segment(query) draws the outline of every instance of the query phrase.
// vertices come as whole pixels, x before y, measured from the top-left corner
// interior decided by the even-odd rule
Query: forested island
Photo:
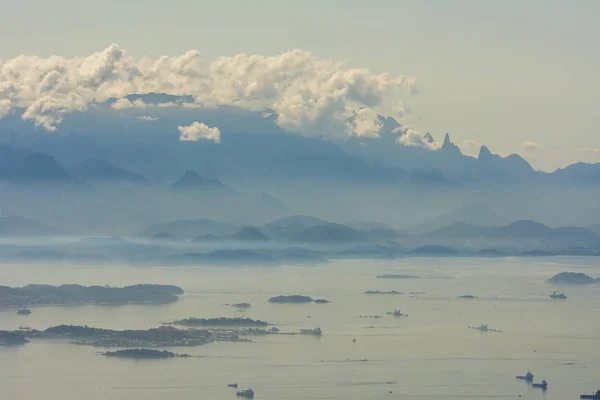
[[[307,303],[312,302],[315,300],[313,298],[309,296],[299,295],[279,295],[281,296],[276,296],[269,299],[268,301],[272,303]]]
[[[127,350],[109,351],[101,354],[108,357],[128,358],[135,359],[163,359],[179,357],[192,357],[187,354],[178,354],[167,351],[163,351],[150,349],[125,349]]]
[[[382,279],[417,279],[421,277],[419,276],[402,274],[384,274],[382,275],[378,275],[377,278]]]
[[[254,326],[252,327],[261,326],[265,326],[269,325],[267,322],[259,320],[255,320],[248,318],[228,318],[224,317],[214,318],[196,318],[190,317],[185,319],[174,321],[170,323],[174,325],[191,326],[217,326],[221,327],[230,326]]]
[[[399,295],[404,293],[396,291],[395,290],[389,291],[369,290],[368,290],[364,292],[364,294],[371,295]]]
[[[201,330],[183,330],[168,326],[143,330],[117,330],[97,328],[85,326],[61,325],[48,328],[43,331],[32,330],[24,333],[27,337],[42,339],[54,339],[59,338],[68,339],[79,345],[90,345],[96,347],[164,347],[189,346],[199,346],[219,340],[235,341],[241,339],[233,332]]]
[[[584,285],[589,284],[600,283],[600,278],[594,278],[583,273],[567,272],[558,273],[545,282],[552,284],[571,284]]]
[[[73,284],[66,284],[58,286],[36,284],[19,287],[0,286],[0,306],[56,305],[97,304],[167,304],[179,300],[179,296],[185,292],[179,286],[168,285],[141,284],[122,287],[100,286],[85,286]]]

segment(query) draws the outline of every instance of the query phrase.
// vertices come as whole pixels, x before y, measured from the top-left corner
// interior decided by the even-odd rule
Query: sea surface
[[[153,283],[180,285],[186,292],[180,301],[169,305],[81,306],[36,306],[30,316],[18,316],[15,309],[0,309],[0,329],[16,329],[21,325],[41,329],[64,323],[118,329],[158,327],[161,323],[188,317],[234,317],[235,310],[227,303],[248,302],[253,305],[243,316],[275,323],[284,332],[321,326],[324,336],[289,335],[253,337],[251,342],[219,342],[197,347],[166,349],[199,357],[157,360],[110,359],[96,354],[98,349],[56,341],[35,340],[21,347],[0,347],[0,400],[96,400],[161,400],[236,399],[235,390],[226,386],[233,382],[256,391],[256,399],[532,399],[561,400],[576,399],[600,386],[600,285],[555,287],[543,282],[557,272],[574,271],[600,276],[600,258],[555,257],[547,258],[409,258],[392,261],[346,260],[315,266],[288,266],[273,268],[231,268],[221,267],[173,268],[92,267],[87,266],[0,264],[0,285],[20,286],[32,283],[102,285]],[[331,304],[270,304],[267,299],[279,294],[301,294],[330,300]],[[530,370],[550,384],[546,393],[514,378]],[[417,274],[421,279],[376,279],[377,274]],[[394,290],[406,293],[401,295],[365,295],[366,290]],[[551,300],[548,295],[553,290],[565,290],[568,300]],[[483,333],[467,327],[482,324],[503,331]],[[384,313],[400,308],[408,317],[395,318]],[[383,319],[363,319],[359,315],[382,315]],[[478,299],[457,299],[470,293]],[[408,292],[425,292],[415,296]]]

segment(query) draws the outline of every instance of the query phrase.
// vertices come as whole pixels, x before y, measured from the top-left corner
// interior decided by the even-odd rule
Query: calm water
[[[18,286],[33,283],[65,283],[125,285],[144,282],[181,285],[187,292],[180,302],[164,306],[118,306],[37,307],[29,317],[17,316],[14,309],[0,309],[0,329],[16,329],[21,324],[40,329],[59,324],[80,324],[117,329],[154,327],[163,322],[190,316],[202,317],[233,316],[233,309],[223,303],[250,302],[253,307],[244,315],[277,324],[283,332],[319,326],[325,331],[323,337],[283,336],[256,337],[252,343],[214,343],[200,347],[168,349],[202,357],[183,359],[136,361],[95,356],[96,349],[62,342],[35,341],[19,348],[0,348],[0,399],[92,400],[97,399],[157,400],[161,399],[236,399],[235,391],[225,386],[236,381],[242,388],[253,387],[259,399],[497,399],[513,398],[559,400],[577,399],[600,385],[600,285],[565,288],[569,300],[553,301],[547,296],[554,288],[543,281],[556,273],[569,270],[600,276],[600,261],[596,258],[507,259],[441,259],[415,258],[395,261],[343,261],[311,267],[251,268],[138,268],[0,265],[0,284]],[[331,299],[331,304],[281,305],[266,302],[273,295],[292,293]],[[550,384],[545,393],[513,378],[529,370]],[[419,296],[367,296],[361,292],[371,289],[427,293]],[[403,273],[425,277],[408,280],[375,279],[378,274]],[[484,334],[466,327],[483,323],[504,332]],[[384,314],[398,308],[410,316],[397,319]],[[357,319],[357,315],[385,315],[384,319]],[[467,293],[480,297],[474,300],[461,300],[456,297]]]

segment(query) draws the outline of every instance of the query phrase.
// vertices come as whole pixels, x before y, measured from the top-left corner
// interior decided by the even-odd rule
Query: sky
[[[551,170],[577,161],[600,162],[600,45],[599,2],[591,0],[569,2],[552,0],[504,1],[357,1],[353,0],[287,1],[278,0],[230,1],[173,0],[162,2],[105,0],[101,2],[66,0],[4,0],[0,17],[0,60],[9,60],[19,55],[81,57],[100,51],[115,43],[135,57],[178,56],[194,48],[205,61],[242,53],[273,56],[295,49],[307,50],[320,59],[347,60],[350,66],[392,75],[416,77],[418,91],[403,99],[412,111],[409,123],[420,132],[430,132],[439,141],[447,131],[466,154],[476,154],[483,143],[501,155],[519,152],[538,169]]]

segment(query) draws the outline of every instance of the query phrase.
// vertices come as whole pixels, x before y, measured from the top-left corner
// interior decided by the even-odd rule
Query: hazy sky
[[[578,160],[600,163],[600,23],[600,1],[430,1],[381,0],[377,1],[273,1],[269,0],[233,1],[172,0],[168,1],[3,0],[0,15],[0,58],[5,60],[21,54],[83,56],[117,43],[134,56],[179,55],[196,48],[206,60],[242,53],[273,55],[295,48],[311,51],[320,58],[350,59],[352,66],[369,68],[374,71],[417,76],[419,92],[407,101],[415,114],[421,117],[413,123],[422,132],[430,131],[438,141],[447,130],[466,153],[475,152],[482,143],[501,154],[520,152],[538,168],[551,169]]]

